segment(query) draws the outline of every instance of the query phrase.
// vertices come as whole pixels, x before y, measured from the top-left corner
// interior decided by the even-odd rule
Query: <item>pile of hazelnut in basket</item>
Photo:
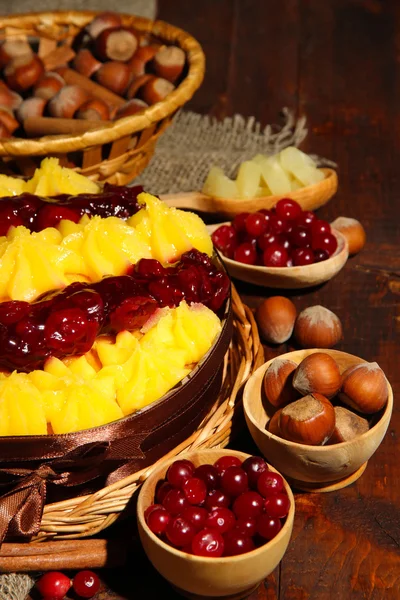
[[[185,52],[177,46],[167,46],[152,36],[123,25],[120,16],[116,13],[109,12],[100,14],[77,36],[72,45],[62,44],[47,53],[42,50],[34,53],[35,41],[8,38],[0,45],[0,66],[2,73],[0,84],[0,137],[9,137],[13,135],[28,136],[49,133],[57,133],[57,122],[35,122],[35,119],[44,117],[108,121],[132,115],[163,99],[172,91],[184,71],[186,60]]]

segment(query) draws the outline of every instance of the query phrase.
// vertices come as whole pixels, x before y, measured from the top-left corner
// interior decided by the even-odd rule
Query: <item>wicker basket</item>
[[[45,156],[57,156],[63,166],[68,166],[94,180],[124,185],[138,175],[150,161],[158,138],[170,123],[174,115],[192,96],[202,82],[205,68],[205,59],[201,47],[195,39],[182,30],[162,21],[154,21],[130,15],[121,15],[124,25],[133,27],[140,32],[151,34],[165,42],[180,46],[187,54],[188,72],[181,84],[163,100],[133,116],[120,119],[111,124],[104,124],[82,134],[46,136],[34,139],[13,138],[0,140],[1,171],[8,174],[30,176]],[[38,53],[43,59],[61,45],[71,45],[76,35],[99,13],[92,11],[67,11],[34,13],[0,18],[0,39],[23,37],[39,41]]]

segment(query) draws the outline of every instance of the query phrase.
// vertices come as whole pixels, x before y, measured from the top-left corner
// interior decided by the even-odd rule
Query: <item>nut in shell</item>
[[[275,407],[283,406],[297,399],[298,395],[296,391],[293,387],[293,374],[298,366],[295,362],[285,359],[276,358],[270,365],[265,374],[263,382],[265,394],[269,402]]]
[[[338,366],[335,360],[328,354],[321,352],[316,352],[304,358],[295,371],[293,378],[293,384],[294,388],[304,395],[316,392],[330,398],[336,395],[340,389],[342,380]]]
[[[294,328],[294,336],[301,347],[306,348],[331,348],[337,344],[342,338],[343,334],[341,322],[337,315],[328,309],[320,305],[316,305],[305,309],[298,316]]]
[[[258,307],[256,311],[256,320],[262,336],[265,341],[272,344],[280,344],[286,342],[292,335],[297,313],[295,306],[288,298],[281,296],[273,296],[263,301]]]
[[[369,430],[369,424],[367,419],[358,415],[346,408],[341,406],[334,406],[335,414],[335,429],[329,441],[329,444],[339,443],[349,441],[365,433]]]
[[[327,442],[333,433],[335,426],[335,414],[333,406],[325,396],[317,393],[312,393],[294,402],[283,408],[279,420],[279,428],[282,435],[287,440],[303,444],[312,445],[321,445]]]
[[[352,408],[364,414],[372,414],[382,409],[386,404],[388,395],[388,391],[386,378],[382,370],[376,362],[371,363],[364,363],[351,367],[344,372],[339,397],[342,402]]]

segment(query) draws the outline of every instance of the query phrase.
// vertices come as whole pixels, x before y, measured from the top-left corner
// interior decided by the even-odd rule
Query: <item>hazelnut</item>
[[[263,301],[256,310],[256,319],[261,335],[266,342],[274,344],[280,344],[285,342],[291,337],[296,318],[297,312],[295,306],[288,298],[280,296],[273,296]]]
[[[172,83],[165,79],[159,77],[155,77],[146,82],[145,85],[141,88],[140,92],[142,99],[150,105],[154,104],[161,101],[176,88]]]
[[[95,76],[96,79],[99,84],[119,95],[123,95],[128,85],[130,77],[130,72],[129,68],[125,63],[116,61],[110,61],[105,63],[96,71]]]
[[[33,92],[34,96],[47,100],[51,99],[65,84],[65,82],[59,74],[55,72],[48,71],[39,81],[35,86]]]
[[[280,418],[282,411],[282,409],[278,409],[273,415],[270,419],[267,424],[267,428],[270,433],[279,437],[283,437],[282,436],[280,429]]]
[[[86,27],[86,31],[93,40],[104,30],[110,28],[119,27],[121,24],[121,18],[119,14],[112,12],[103,12],[95,17]]]
[[[66,85],[51,99],[48,105],[49,112],[51,116],[61,118],[72,118],[77,110],[89,99],[88,93],[80,87],[76,85]]]
[[[10,90],[3,81],[0,81],[0,105],[8,108],[14,111],[21,104],[22,100],[21,96],[15,92]]]
[[[330,355],[320,352],[316,352],[306,357],[298,366],[293,376],[293,384],[294,388],[304,395],[315,392],[322,394],[328,398],[335,396],[340,389],[342,380],[337,362]]]
[[[365,433],[369,430],[369,424],[367,419],[359,416],[346,408],[339,406],[334,407],[335,415],[335,428],[329,442],[331,444],[339,443],[349,441]]]
[[[343,337],[342,326],[338,317],[330,310],[320,305],[316,305],[305,309],[297,317],[294,327],[294,335],[299,345],[305,348],[330,348],[336,345]]]
[[[73,67],[76,71],[85,76],[89,78],[101,67],[102,63],[95,58],[89,49],[84,48],[78,51],[73,61]]]
[[[128,99],[133,99],[139,91],[147,82],[152,80],[155,77],[149,74],[145,74],[134,78],[130,84],[128,88],[127,93],[126,95]]]
[[[7,108],[3,107],[0,107],[0,122],[4,125],[5,125],[8,130],[11,134],[19,127],[19,123],[15,118],[12,111]]]
[[[159,50],[155,56],[153,62],[153,66],[154,70],[159,76],[172,82],[175,82],[182,73],[186,61],[185,53],[182,49],[176,46],[168,46]]]
[[[356,254],[364,247],[366,240],[366,233],[361,223],[356,219],[344,217],[338,217],[335,221],[331,223],[332,227],[342,233],[348,242],[349,252],[350,256]]]
[[[16,112],[18,120],[22,123],[28,118],[36,117],[40,117],[42,116],[47,103],[47,101],[43,98],[38,97],[34,96],[26,99],[22,103]]]
[[[32,55],[33,53],[32,49],[29,44],[26,40],[18,40],[8,39],[3,42],[0,46],[0,67],[6,66],[9,62],[18,57]]]
[[[149,45],[147,46],[142,46],[138,48],[133,56],[127,64],[130,66],[131,74],[135,77],[145,74],[146,65],[152,60],[159,50],[159,46]]]
[[[293,442],[310,445],[321,445],[327,442],[333,433],[335,426],[335,412],[333,407],[327,398],[317,392],[306,396],[294,402],[283,408],[279,420],[279,427],[282,437]]]
[[[44,73],[44,65],[40,58],[34,54],[29,54],[17,57],[10,61],[4,69],[4,76],[9,87],[18,92],[26,91],[27,90],[37,83]]]
[[[139,99],[135,98],[127,102],[116,111],[115,119],[123,118],[124,117],[131,116],[144,109],[149,106],[143,101]]]
[[[104,29],[97,37],[95,43],[95,49],[96,55],[100,60],[107,61],[129,61],[133,56],[138,46],[138,40],[136,34],[131,30],[124,27],[115,27],[113,28]]]
[[[109,107],[106,103],[99,99],[91,99],[84,103],[79,109],[76,114],[76,118],[80,119],[93,120],[108,120],[110,117]]]
[[[287,359],[276,358],[276,359],[272,361],[265,374],[263,382],[265,394],[268,400],[273,406],[278,407],[285,405],[294,400],[298,397],[298,395],[293,387],[293,374],[297,367],[296,363]]]
[[[387,401],[388,391],[386,378],[382,370],[376,362],[371,363],[362,363],[349,368],[343,373],[341,389],[339,395],[340,400],[345,404],[362,413],[368,414],[372,414],[378,411],[384,407]]]

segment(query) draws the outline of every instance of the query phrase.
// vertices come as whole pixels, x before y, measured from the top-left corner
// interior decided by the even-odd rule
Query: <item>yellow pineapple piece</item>
[[[189,307],[185,302],[181,302],[177,310],[177,319],[180,319],[183,326],[190,340],[194,342],[195,351],[192,357],[192,362],[198,362],[210,348],[221,330],[221,324],[220,320],[216,314],[205,306],[201,304],[194,304]]]
[[[1,174],[0,177],[0,196],[3,197],[10,196],[19,195],[27,191],[27,184],[23,179],[15,177],[8,176]]]
[[[0,381],[0,396],[1,416],[5,419],[0,429],[3,435],[11,436],[18,435],[45,435],[47,432],[47,426],[43,404],[40,392],[36,388],[29,379],[27,374],[14,372],[6,379]]]
[[[42,196],[54,196],[63,193],[74,195],[82,193],[97,193],[101,190],[98,185],[84,176],[68,168],[61,167],[57,158],[48,157],[42,160],[40,168],[36,170],[32,179],[27,182],[27,187],[26,191]]]
[[[96,376],[97,372],[91,365],[87,359],[85,355],[78,357],[71,357],[63,360],[64,363],[69,369],[71,373],[83,379],[88,380],[92,379]]]
[[[114,365],[123,365],[136,350],[138,346],[138,341],[135,336],[134,336],[128,332],[122,332],[118,334],[115,343],[111,338],[104,336],[99,337],[95,342],[94,346],[98,354],[100,361],[103,366]]]
[[[53,375],[58,378],[69,377],[70,375],[70,371],[66,365],[59,359],[55,357],[51,357],[44,363],[44,370],[45,372]]]
[[[146,390],[149,378],[147,371],[147,366],[144,352],[138,349],[131,358],[124,366],[125,375],[127,375],[127,382],[117,390],[117,401],[124,415],[128,415],[146,405]],[[130,367],[129,372],[126,367]]]
[[[41,392],[42,402],[43,408],[45,413],[46,421],[49,423],[51,423],[53,419],[59,413],[61,409],[64,405],[66,401],[66,393],[65,389],[58,389],[54,390],[46,389]]]

